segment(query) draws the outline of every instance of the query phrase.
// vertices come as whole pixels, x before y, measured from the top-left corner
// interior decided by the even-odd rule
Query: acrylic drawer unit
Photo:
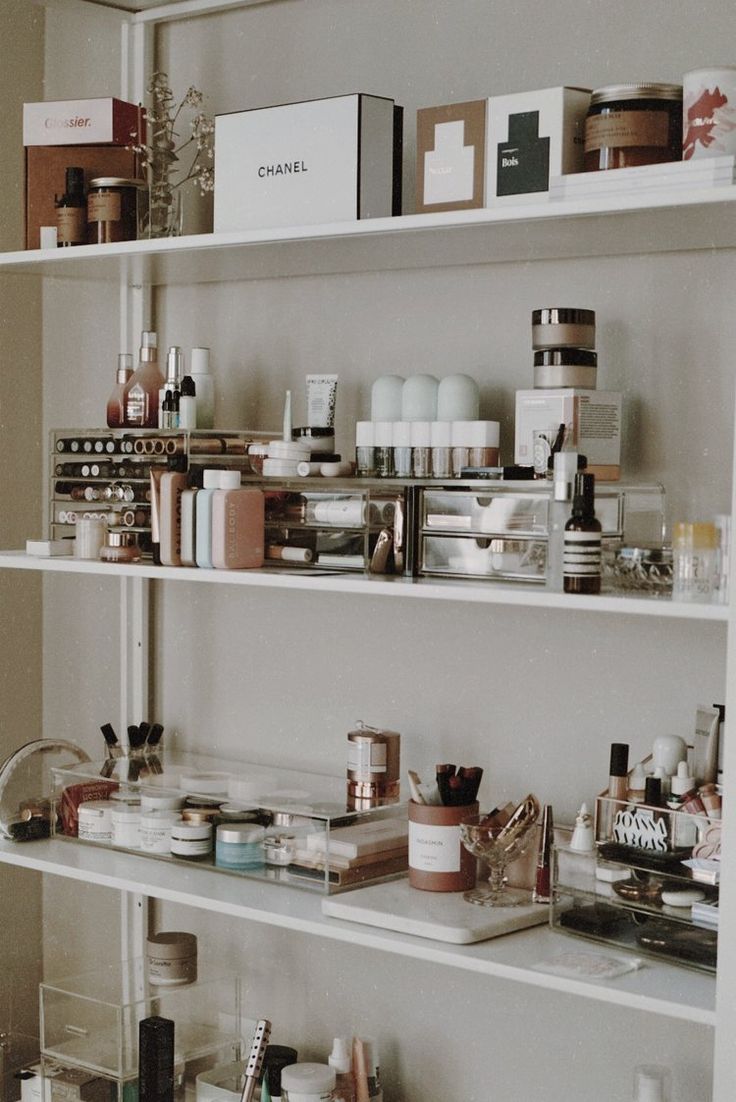
[[[239,1057],[241,1038],[240,983],[238,977],[203,979],[177,987],[159,986],[149,981],[146,959],[136,958],[54,982],[40,984],[40,1031],[44,1074],[62,1086],[65,1079],[77,1082],[84,1077],[85,1092],[78,1097],[116,1102],[137,1097],[139,1022],[155,1014],[175,1021],[175,1074],[181,1085],[194,1085],[194,1077],[198,1072]]]
[[[337,891],[406,872],[408,864],[408,831],[406,806],[388,798],[369,807],[347,797],[345,779],[250,765],[202,755],[169,752],[147,753],[133,751],[129,755],[53,769],[52,833],[80,844],[102,846],[129,851],[182,866],[196,865],[218,873],[275,882],[322,892]]]
[[[546,578],[549,503],[551,499],[551,484],[544,480],[495,482],[470,489],[467,482],[459,486],[425,487],[420,490],[418,573],[430,575],[451,575],[544,583]],[[603,529],[604,549],[613,550],[625,543],[648,547],[660,547],[663,539],[665,498],[661,485],[623,485],[599,483],[596,488],[595,509]]]

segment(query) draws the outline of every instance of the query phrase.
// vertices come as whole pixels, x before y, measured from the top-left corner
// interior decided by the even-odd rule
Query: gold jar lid
[[[617,101],[632,100],[648,100],[681,101],[683,97],[683,89],[681,85],[665,83],[624,83],[604,87],[593,91],[591,98],[591,106]]]
[[[116,187],[120,188],[125,187],[144,188],[148,185],[145,180],[139,179],[111,177],[102,177],[92,179],[89,184],[89,188],[112,188]]]

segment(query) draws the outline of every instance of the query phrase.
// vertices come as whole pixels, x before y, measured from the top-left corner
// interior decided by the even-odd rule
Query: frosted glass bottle
[[[214,381],[210,371],[210,349],[201,347],[196,347],[191,350],[190,375],[194,381],[196,397],[196,428],[201,429],[212,429],[214,425],[214,410],[215,406]]]
[[[444,377],[439,383],[437,394],[437,411],[436,420],[441,421],[476,421],[479,417],[479,388],[477,382],[471,377],[465,374],[455,374]]]
[[[389,374],[377,378],[372,385],[371,396],[371,421],[395,421],[401,419],[403,377],[395,374]]]
[[[203,476],[203,489],[198,491],[195,502],[196,522],[196,565],[201,568],[213,569],[212,552],[212,501],[214,493],[220,488],[222,471],[214,469],[205,469]]]

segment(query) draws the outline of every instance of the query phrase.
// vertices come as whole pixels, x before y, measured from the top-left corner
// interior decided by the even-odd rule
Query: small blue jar
[[[215,862],[217,867],[239,871],[261,868],[264,864],[264,854],[263,841],[265,837],[265,828],[251,823],[225,823],[218,826],[216,833]]]

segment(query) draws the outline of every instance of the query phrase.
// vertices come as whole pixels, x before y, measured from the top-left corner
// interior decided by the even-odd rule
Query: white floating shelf
[[[665,252],[736,247],[736,185],[694,190],[677,190],[574,201],[550,201],[504,208],[417,215],[244,232],[232,232],[50,250],[22,251],[0,254],[0,272],[79,280],[125,280],[132,285],[171,285],[242,280],[289,276],[486,264],[500,262]]]
[[[188,906],[415,959],[588,998],[602,1002],[711,1026],[715,1024],[715,978],[681,969],[671,964],[647,961],[641,969],[605,983],[569,979],[536,971],[530,966],[569,949],[576,942],[543,926],[469,946],[451,945],[322,916],[320,894],[247,879],[242,880],[193,867],[186,869],[144,857],[53,839],[26,843],[0,842],[0,862],[125,891],[130,891]],[[591,951],[605,952],[605,947],[591,947]]]
[[[144,577],[159,580],[278,589],[293,589],[312,592],[343,593],[347,595],[521,606],[539,609],[557,609],[569,612],[589,612],[670,618],[726,623],[728,619],[728,606],[677,602],[667,598],[608,595],[588,596],[546,592],[544,588],[520,583],[500,583],[428,578],[372,577],[357,573],[314,573],[306,571],[289,571],[278,568],[243,571],[206,570],[197,568],[156,566],[152,563],[118,564],[79,560],[72,557],[42,558],[27,555],[21,551],[2,551],[0,555],[0,568],[113,577]]]

